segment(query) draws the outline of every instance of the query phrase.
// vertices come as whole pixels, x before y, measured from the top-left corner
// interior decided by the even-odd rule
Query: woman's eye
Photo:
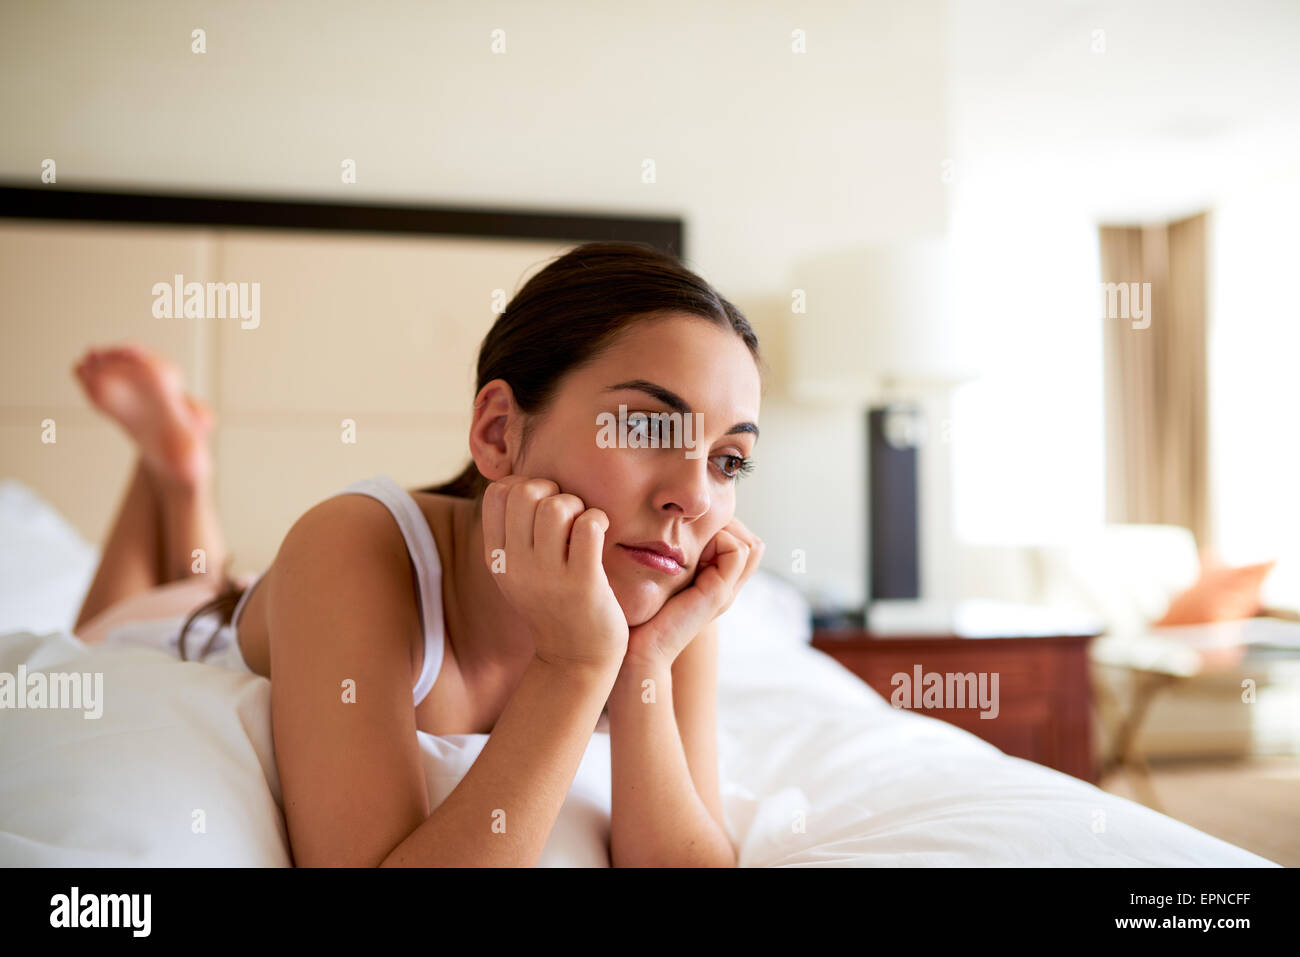
[[[637,433],[644,439],[648,439],[649,423],[649,417],[642,413],[630,413],[627,418],[627,424],[629,433]]]
[[[733,481],[753,470],[754,466],[750,460],[744,457],[735,455],[722,455],[714,457],[725,462],[726,466],[721,466],[720,470],[724,476]]]

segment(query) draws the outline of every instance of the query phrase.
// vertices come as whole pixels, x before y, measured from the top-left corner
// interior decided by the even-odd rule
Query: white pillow
[[[99,548],[85,541],[62,515],[31,489],[15,479],[2,479],[0,483],[0,634],[26,628],[38,634],[72,627],[98,562]]]
[[[611,753],[607,721],[603,717],[590,741],[570,789],[538,862],[538,867],[611,867],[609,852],[611,794]],[[461,781],[488,741],[487,734],[472,734],[436,736],[417,731],[424,763],[431,807],[439,806]]]
[[[71,635],[22,632],[0,636],[0,672],[77,673],[102,676],[102,715],[93,719],[85,709],[8,709],[0,718],[0,861],[10,866],[265,866],[289,864],[290,857],[271,742],[267,680],[196,662],[181,662],[161,651],[140,647],[88,647]]]
[[[784,644],[810,644],[812,635],[812,606],[794,584],[759,567],[733,601],[731,606],[718,620],[720,642],[752,642],[759,639],[768,639]]]
[[[0,673],[78,673],[102,675],[102,715],[87,719],[85,710],[14,709],[0,715],[0,866],[288,866],[291,861],[270,726],[270,682],[263,677],[200,662],[181,662],[163,650],[125,642],[89,648],[69,633],[0,635]],[[595,732],[539,861],[541,867],[609,866],[610,755],[607,723]],[[432,806],[438,806],[460,781],[487,742],[487,735],[436,736],[417,734]]]

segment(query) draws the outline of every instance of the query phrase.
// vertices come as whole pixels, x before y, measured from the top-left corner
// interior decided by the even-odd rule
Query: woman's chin
[[[615,588],[615,595],[630,627],[634,627],[650,620],[660,611],[670,596],[662,586],[649,582],[642,581],[628,584]]]

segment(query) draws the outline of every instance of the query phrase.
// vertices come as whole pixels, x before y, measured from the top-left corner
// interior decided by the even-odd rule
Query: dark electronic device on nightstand
[[[867,426],[867,501],[869,556],[869,601],[897,599],[919,599],[919,529],[918,450],[913,427],[921,413],[914,406],[897,405],[869,410]]]

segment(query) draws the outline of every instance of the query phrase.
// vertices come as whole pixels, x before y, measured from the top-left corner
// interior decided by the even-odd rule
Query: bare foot
[[[208,479],[212,468],[207,439],[214,420],[210,409],[199,400],[186,396],[181,370],[168,359],[141,346],[130,344],[89,350],[73,369],[92,405],[119,423],[138,445],[145,466],[157,478],[169,484],[193,485]]]

